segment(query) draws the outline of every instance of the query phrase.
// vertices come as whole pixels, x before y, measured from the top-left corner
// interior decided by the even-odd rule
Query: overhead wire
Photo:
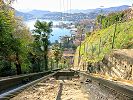
[[[60,4],[60,6],[61,18],[62,22],[66,16],[68,19],[68,16],[70,20],[72,16],[70,15],[72,15],[71,12],[72,3],[71,0],[59,0]]]
[[[65,0],[63,0],[63,12],[62,13],[64,14],[63,17],[63,21],[65,16],[65,1]]]
[[[67,0],[67,13],[66,11],[67,15],[67,20],[69,17],[69,0]]]
[[[60,8],[61,20],[62,22],[62,0],[59,0],[60,4]]]
[[[71,6],[72,8],[72,4],[71,0],[70,1],[69,3],[71,4],[69,4],[70,8],[70,20],[72,18],[71,9],[72,11]]]

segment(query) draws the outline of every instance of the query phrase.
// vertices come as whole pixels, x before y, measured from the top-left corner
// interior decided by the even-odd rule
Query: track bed
[[[80,82],[78,78],[75,78],[71,80],[57,80],[53,78],[48,78],[50,79],[41,82],[29,88],[28,88],[10,100],[88,100],[88,94],[86,93],[82,87]]]

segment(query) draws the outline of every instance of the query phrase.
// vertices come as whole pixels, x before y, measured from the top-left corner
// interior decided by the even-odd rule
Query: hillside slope
[[[87,38],[82,43],[81,47],[82,48],[78,47],[76,52],[75,55],[74,64],[75,68],[80,69],[83,67],[88,65],[88,63],[93,63],[101,61],[104,57],[104,56],[112,51],[112,46],[114,47],[113,49],[129,49],[133,48],[133,20],[130,20],[132,21],[122,23],[118,23],[116,27],[116,33],[115,30],[115,25],[113,25],[109,27],[108,28],[93,32],[89,37],[85,37]],[[80,60],[79,57],[79,52],[80,54]],[[114,42],[113,44],[113,40],[114,38]],[[79,61],[79,65],[78,63]]]

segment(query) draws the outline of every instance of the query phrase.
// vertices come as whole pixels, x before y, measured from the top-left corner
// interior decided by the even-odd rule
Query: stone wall
[[[117,50],[113,50],[110,54],[105,55],[105,56],[102,61],[95,63],[89,63],[85,61],[84,60],[82,55],[81,57],[81,61],[80,59],[79,67],[78,65],[74,66],[73,70],[74,69],[82,71],[88,71],[90,73],[94,73],[103,75],[107,75],[107,76],[116,78],[121,79],[129,80],[133,80],[133,49],[115,49]]]
[[[133,49],[125,49],[121,50],[117,49],[118,50],[114,50],[111,54],[105,56],[102,62],[96,63],[95,65],[96,67],[100,67],[100,70],[96,70],[97,73],[106,74],[110,75],[108,76],[124,79],[129,80],[133,80]]]
[[[102,82],[91,79],[90,77],[85,74],[81,74],[80,72],[79,76],[80,74],[80,80],[82,84],[81,87],[84,88],[85,92],[87,92],[89,95],[89,100],[132,100],[132,97],[130,97],[126,95],[125,94],[120,92],[118,88],[117,89],[109,87],[107,84],[102,84]]]

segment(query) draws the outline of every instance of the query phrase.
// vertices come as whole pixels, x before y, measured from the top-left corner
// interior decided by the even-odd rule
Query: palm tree
[[[44,56],[43,54],[44,58],[44,62],[45,70],[48,70],[48,58],[47,53],[48,55],[48,50],[49,40],[48,40],[50,36],[50,34],[52,31],[52,29],[53,23],[51,22],[48,23],[44,21],[40,22],[41,21],[37,20],[34,26],[35,28],[34,32],[39,34],[40,36],[40,42],[42,42],[42,44],[41,48],[44,52]]]

